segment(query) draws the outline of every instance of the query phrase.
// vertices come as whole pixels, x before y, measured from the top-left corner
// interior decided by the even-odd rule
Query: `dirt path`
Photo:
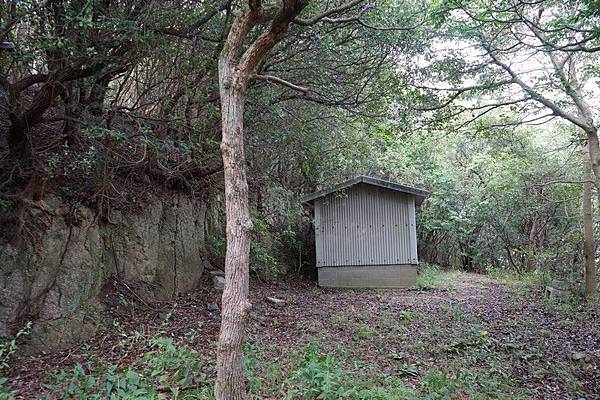
[[[251,292],[254,309],[249,334],[252,345],[260,351],[258,356],[270,365],[278,363],[285,374],[292,354],[316,338],[326,350],[343,349],[347,362],[357,361],[372,368],[373,373],[401,377],[409,385],[416,387],[422,384],[423,375],[439,370],[465,393],[481,393],[481,397],[471,396],[453,398],[475,398],[600,399],[600,319],[597,309],[559,305],[545,301],[540,291],[520,285],[504,283],[476,275],[462,274],[445,274],[442,290],[420,291],[396,290],[343,290],[317,288],[314,283],[302,281],[273,284],[253,282]],[[14,359],[9,375],[10,381],[23,399],[34,399],[44,392],[42,384],[51,372],[93,359],[105,364],[127,365],[147,349],[144,337],[159,334],[172,337],[197,351],[210,369],[214,362],[215,342],[218,333],[219,313],[207,311],[206,303],[218,302],[218,292],[206,289],[194,295],[180,298],[176,305],[157,305],[153,310],[132,305],[120,306],[112,312],[112,322],[91,342],[59,354]],[[266,301],[266,295],[286,300],[285,307],[278,307]]]

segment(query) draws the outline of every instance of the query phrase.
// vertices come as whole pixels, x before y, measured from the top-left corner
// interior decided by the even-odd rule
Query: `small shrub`
[[[0,342],[0,372],[5,369],[9,368],[10,364],[10,360],[17,350],[18,348],[18,343],[19,339],[26,336],[30,333],[32,324],[30,320],[21,330],[19,330],[15,336],[3,342]]]
[[[256,240],[252,240],[250,247],[250,271],[259,277],[271,279],[276,277],[281,271],[281,267],[278,262],[268,249],[260,242]]]
[[[260,375],[258,357],[259,359],[260,352],[254,345],[250,344],[246,344],[244,347],[243,365],[246,374],[248,390],[251,396],[256,396],[260,393],[262,386],[262,381]]]
[[[356,332],[358,338],[361,339],[366,339],[371,337],[375,335],[375,332],[369,325],[365,324],[360,324],[357,329]]]
[[[409,322],[414,318],[415,314],[413,311],[407,310],[403,310],[401,313],[401,318]]]
[[[275,248],[275,243],[276,235],[272,232],[272,228],[261,216],[254,214],[252,218],[254,228],[252,232],[252,239],[250,247],[250,271],[257,276],[261,278],[272,279],[281,273],[282,267],[278,261],[273,255]]]
[[[211,235],[207,235],[206,240],[206,245],[208,252],[214,256],[221,258],[225,257],[226,251],[226,240],[224,236]]]
[[[252,236],[250,246],[250,272],[259,278],[272,279],[281,273],[282,266],[274,255],[275,239],[270,227],[264,220],[253,214],[252,219],[254,228],[252,232]],[[226,254],[226,239],[224,235],[208,235],[206,239],[206,245],[209,253],[218,258],[224,258]]]
[[[106,369],[99,367],[95,367],[91,362],[86,365],[77,364],[69,371],[64,370],[55,375],[51,383],[46,386],[51,396],[47,399],[58,398],[66,400],[73,399],[87,399],[91,400],[110,399],[126,399],[131,400],[152,399],[159,399],[156,391],[137,373],[130,369],[119,369],[115,366],[111,366]]]
[[[13,202],[7,200],[1,199],[0,200],[0,213],[4,213],[9,211],[14,205],[13,206]]]
[[[481,329],[477,326],[471,326],[469,332],[464,336],[453,337],[445,348],[447,352],[459,354],[468,350],[482,351],[488,353],[493,351],[499,343],[490,336],[488,331]]]
[[[440,277],[440,273],[439,269],[436,265],[425,263],[420,263],[418,269],[417,284],[417,288],[421,290],[428,290],[435,289],[439,287]]]

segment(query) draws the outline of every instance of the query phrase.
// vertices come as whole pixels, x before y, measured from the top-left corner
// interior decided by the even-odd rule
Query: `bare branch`
[[[581,184],[588,183],[595,184],[595,181],[591,180],[576,181],[564,180],[556,180],[554,181],[550,181],[543,183],[538,183],[534,185],[537,186],[545,186],[555,184]]]
[[[290,89],[304,93],[305,95],[309,92],[308,88],[297,85],[294,84],[278,77],[273,76],[269,75],[263,75],[255,74],[254,79],[281,85],[290,88]]]
[[[498,88],[502,86],[516,83],[513,79],[504,80],[485,85],[476,85],[467,87],[459,88],[441,89],[431,88],[434,90],[444,91],[445,90],[454,92],[445,102],[439,105],[419,108],[416,109],[419,111],[432,111],[444,108],[449,105],[461,95],[461,94],[472,91],[486,89]]]
[[[588,131],[594,127],[590,127],[586,120],[583,119],[578,116],[568,112],[551,100],[542,95],[522,80],[512,68],[498,58],[488,44],[482,39],[482,46],[486,51],[488,55],[493,61],[497,65],[510,75],[513,80],[534,100],[542,104],[547,107],[557,115],[569,121],[583,129],[584,131]]]

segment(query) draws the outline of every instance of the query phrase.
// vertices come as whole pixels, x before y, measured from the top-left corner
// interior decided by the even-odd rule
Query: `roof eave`
[[[411,187],[392,182],[387,181],[366,176],[358,176],[358,177],[342,182],[330,188],[306,195],[302,198],[302,202],[307,203],[313,202],[314,200],[353,186],[360,183],[364,183],[375,186],[381,187],[415,196],[416,205],[421,205],[424,200],[428,197],[429,192],[425,190]]]

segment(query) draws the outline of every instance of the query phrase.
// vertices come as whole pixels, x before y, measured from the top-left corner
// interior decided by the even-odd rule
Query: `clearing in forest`
[[[549,302],[537,285],[464,273],[446,273],[437,277],[432,290],[359,290],[323,289],[306,280],[273,284],[254,281],[251,285],[252,312],[245,361],[249,389],[255,399],[297,398],[302,399],[534,399],[600,398],[600,331],[597,305]],[[117,386],[126,394],[137,390],[140,398],[211,399],[219,312],[209,311],[206,305],[218,301],[219,292],[204,288],[200,293],[181,298],[176,305],[157,305],[151,308],[113,292],[118,304],[111,312],[111,322],[89,343],[59,354],[15,358],[11,362],[9,381],[21,398],[90,398],[93,393],[101,398]],[[284,306],[268,302],[267,295],[287,301]]]

